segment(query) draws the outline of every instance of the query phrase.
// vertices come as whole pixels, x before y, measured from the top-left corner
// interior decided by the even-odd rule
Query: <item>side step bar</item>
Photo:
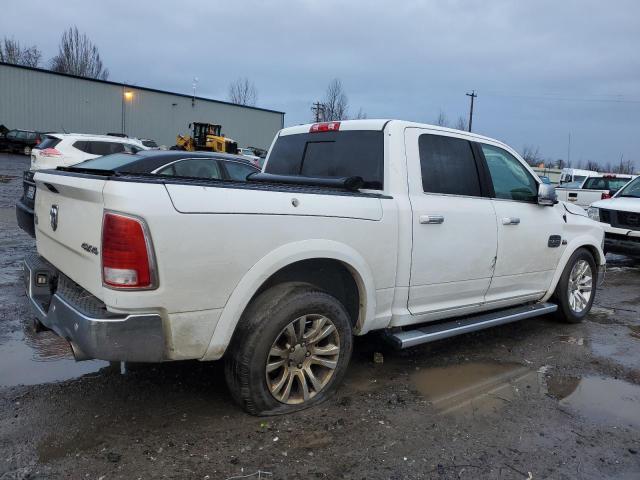
[[[397,348],[402,349],[458,335],[518,321],[554,312],[558,309],[557,305],[548,303],[515,307],[461,319],[451,320],[435,324],[429,324],[413,330],[408,330],[387,334],[386,338]]]

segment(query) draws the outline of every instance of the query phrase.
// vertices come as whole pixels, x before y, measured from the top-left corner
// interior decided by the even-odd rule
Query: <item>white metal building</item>
[[[175,144],[176,134],[188,134],[188,124],[195,121],[222,124],[222,133],[237,141],[240,147],[252,146],[262,148],[268,148],[276,132],[284,126],[284,112],[237,105],[232,103],[108,81],[97,80],[57,73],[46,70],[0,63],[0,123],[7,127],[48,132],[96,133],[123,132],[132,137],[155,139],[160,144],[170,146]]]

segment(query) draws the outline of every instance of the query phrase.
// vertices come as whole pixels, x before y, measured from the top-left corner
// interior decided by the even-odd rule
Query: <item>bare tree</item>
[[[535,147],[530,145],[525,145],[522,150],[522,156],[525,161],[532,166],[536,166],[540,164],[543,160],[539,152],[539,147]]]
[[[23,47],[14,39],[5,37],[3,41],[0,44],[0,61],[7,63],[32,67],[37,67],[39,66],[42,55],[40,51],[35,45],[30,47]]]
[[[466,120],[463,116],[459,116],[455,124],[455,128],[459,130],[467,131],[468,129],[467,121]]]
[[[348,99],[344,91],[342,83],[339,79],[336,78],[331,81],[328,86],[322,103],[324,107],[320,115],[322,121],[331,121],[344,120],[348,119]]]
[[[599,172],[601,169],[600,165],[596,162],[592,160],[588,160],[586,163],[585,168],[588,170],[595,171]]]
[[[108,70],[104,67],[98,49],[90,40],[86,34],[80,34],[77,27],[73,26],[63,33],[59,46],[58,54],[51,61],[51,70],[58,72],[91,78],[106,80],[109,74]]]
[[[444,111],[440,109],[438,116],[435,121],[436,125],[445,127],[449,127],[449,122],[447,117]]]
[[[367,113],[363,111],[361,107],[360,107],[357,113],[354,117],[354,119],[366,119],[367,117]]]
[[[246,77],[237,79],[229,85],[228,97],[230,102],[240,105],[255,106],[257,101],[257,90],[254,84]]]

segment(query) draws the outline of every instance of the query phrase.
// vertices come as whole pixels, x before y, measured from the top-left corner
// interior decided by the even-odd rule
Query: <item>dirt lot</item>
[[[285,417],[257,418],[246,415],[233,404],[225,388],[221,364],[190,362],[156,365],[131,365],[123,376],[118,365],[96,362],[74,363],[64,343],[50,333],[35,335],[22,285],[20,261],[26,251],[34,250],[34,241],[17,228],[13,206],[21,190],[20,174],[27,164],[27,158],[0,154],[0,479],[27,478],[87,478],[91,479],[172,478],[226,479],[262,471],[261,478],[436,479],[640,478],[640,265],[622,257],[610,257],[607,278],[588,321],[574,326],[539,318],[399,352],[389,349],[375,336],[358,339],[347,381],[335,398],[318,408]],[[373,362],[376,351],[382,354],[383,363]]]

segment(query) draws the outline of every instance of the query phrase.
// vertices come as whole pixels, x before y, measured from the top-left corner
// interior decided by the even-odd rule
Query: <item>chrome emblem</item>
[[[54,205],[51,206],[50,213],[50,224],[53,231],[56,231],[58,226],[58,206],[54,204]]]

